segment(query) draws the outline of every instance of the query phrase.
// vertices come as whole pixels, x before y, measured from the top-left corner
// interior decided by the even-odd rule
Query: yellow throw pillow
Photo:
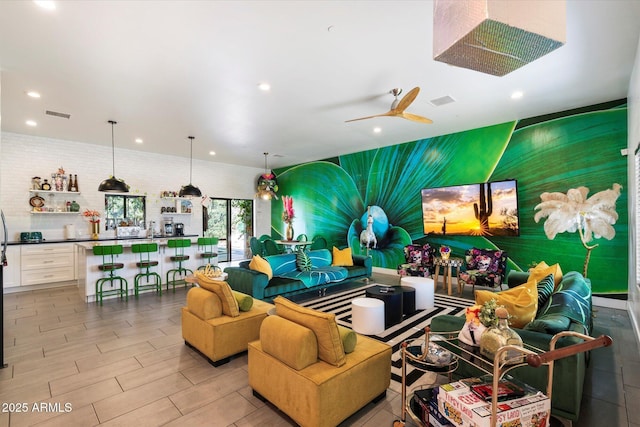
[[[200,288],[195,287],[190,289],[187,295],[187,306],[190,312],[203,320],[208,320],[222,316],[222,304],[218,296],[214,293]]]
[[[267,275],[269,280],[273,277],[273,272],[271,267],[267,260],[258,255],[254,255],[251,260],[249,264],[249,269],[261,272]]]
[[[550,274],[554,275],[555,290],[558,286],[564,276],[560,267],[557,263],[549,267],[544,261],[541,261],[537,266],[530,270],[529,281],[534,280],[539,282],[543,279]]]
[[[475,297],[476,304],[481,305],[492,299],[496,300],[498,306],[504,306],[507,310],[510,316],[510,323],[513,328],[522,328],[534,319],[536,315],[538,304],[538,299],[537,282],[529,280],[529,282],[501,292],[495,292],[484,290],[477,290]]]
[[[315,333],[318,343],[318,356],[321,360],[338,367],[344,365],[346,362],[345,354],[341,337],[335,318],[335,314],[322,312],[300,306],[279,295],[273,301],[276,307],[276,313],[277,315],[310,329]]]
[[[274,315],[266,317],[261,324],[259,336],[263,351],[296,370],[300,370],[317,362],[318,360],[318,349],[316,336],[312,330],[289,320]]]
[[[332,252],[333,259],[332,262],[332,266],[353,266],[353,260],[352,255],[351,248],[346,248],[342,250],[339,249],[334,246]]]
[[[211,279],[205,275],[200,271],[196,271],[194,274],[200,287],[216,294],[220,299],[222,303],[222,313],[229,316],[234,317],[239,316],[239,310],[238,303],[228,283],[224,281]]]

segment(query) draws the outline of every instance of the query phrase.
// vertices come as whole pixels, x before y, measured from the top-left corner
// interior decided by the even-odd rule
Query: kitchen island
[[[163,293],[166,289],[166,272],[172,268],[176,268],[177,264],[170,260],[170,256],[174,255],[174,250],[167,247],[167,241],[176,237],[169,238],[159,238],[119,240],[105,240],[76,243],[77,251],[77,277],[80,296],[87,302],[95,302],[95,284],[98,279],[104,277],[108,274],[99,270],[98,266],[103,263],[102,256],[93,255],[93,247],[99,245],[119,244],[123,246],[123,254],[116,257],[116,262],[124,263],[124,268],[117,271],[117,275],[126,279],[129,285],[129,296],[133,295],[134,276],[140,272],[136,264],[139,260],[138,255],[131,252],[131,245],[139,243],[158,243],[158,253],[152,254],[151,259],[156,259],[160,264],[153,269],[162,277]],[[185,255],[189,255],[189,260],[183,262],[183,267],[194,271],[205,263],[198,254],[197,237],[187,236],[179,238],[189,238],[192,243],[191,247],[185,249]],[[152,289],[146,292],[154,292]]]

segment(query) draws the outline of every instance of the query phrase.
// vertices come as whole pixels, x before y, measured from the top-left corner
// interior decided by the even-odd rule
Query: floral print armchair
[[[507,254],[505,251],[493,249],[486,249],[470,248],[465,253],[465,265],[458,275],[458,281],[460,285],[469,284],[473,286],[472,290],[475,294],[475,285],[494,287],[500,287],[504,281],[506,272]]]
[[[397,267],[397,271],[400,276],[410,276],[431,277],[434,270],[434,262],[435,250],[428,243],[423,245],[414,244],[408,245],[404,247],[404,254],[406,263],[402,264]]]

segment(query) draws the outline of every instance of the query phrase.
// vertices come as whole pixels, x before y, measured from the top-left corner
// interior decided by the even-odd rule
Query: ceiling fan
[[[388,116],[391,117],[399,117],[416,122],[428,124],[433,123],[431,119],[417,115],[405,112],[406,108],[414,101],[420,91],[420,87],[415,87],[406,94],[400,101],[397,97],[402,93],[402,89],[395,88],[388,92],[393,95],[394,95],[395,99],[393,102],[389,111],[385,113],[349,120],[344,122],[349,122],[368,119],[378,117]]]

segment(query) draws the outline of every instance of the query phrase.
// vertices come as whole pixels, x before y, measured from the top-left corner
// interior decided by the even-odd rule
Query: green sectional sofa
[[[372,260],[370,256],[352,255],[353,266],[332,266],[332,252],[326,249],[306,251],[310,259],[312,267],[310,271],[301,271],[298,267],[296,261],[296,253],[288,253],[263,257],[271,267],[274,275],[271,279],[264,273],[249,268],[250,261],[241,261],[238,267],[228,267],[223,271],[228,274],[227,281],[232,289],[252,296],[259,299],[269,300],[278,295],[290,295],[314,289],[321,289],[350,280],[372,277]]]
[[[589,279],[584,278],[580,273],[572,271],[565,274],[558,286],[553,292],[537,317],[522,329],[514,329],[521,337],[524,343],[548,352],[551,337],[562,330],[568,330],[591,336],[592,324],[591,286]],[[588,353],[578,353],[578,354],[557,360],[554,367],[552,398],[552,415],[576,422],[579,416],[588,357]],[[547,387],[547,366],[536,368],[525,366],[509,371],[514,377],[544,392]],[[432,333],[455,331],[460,330],[465,322],[465,316],[444,315],[434,317],[431,323]],[[455,374],[461,378],[478,376],[483,374],[468,363],[461,363]],[[512,271],[507,278],[509,287],[517,286],[527,281],[527,273]],[[558,342],[555,348],[559,348],[582,342],[579,338],[563,337]],[[604,348],[597,351],[610,351]]]

